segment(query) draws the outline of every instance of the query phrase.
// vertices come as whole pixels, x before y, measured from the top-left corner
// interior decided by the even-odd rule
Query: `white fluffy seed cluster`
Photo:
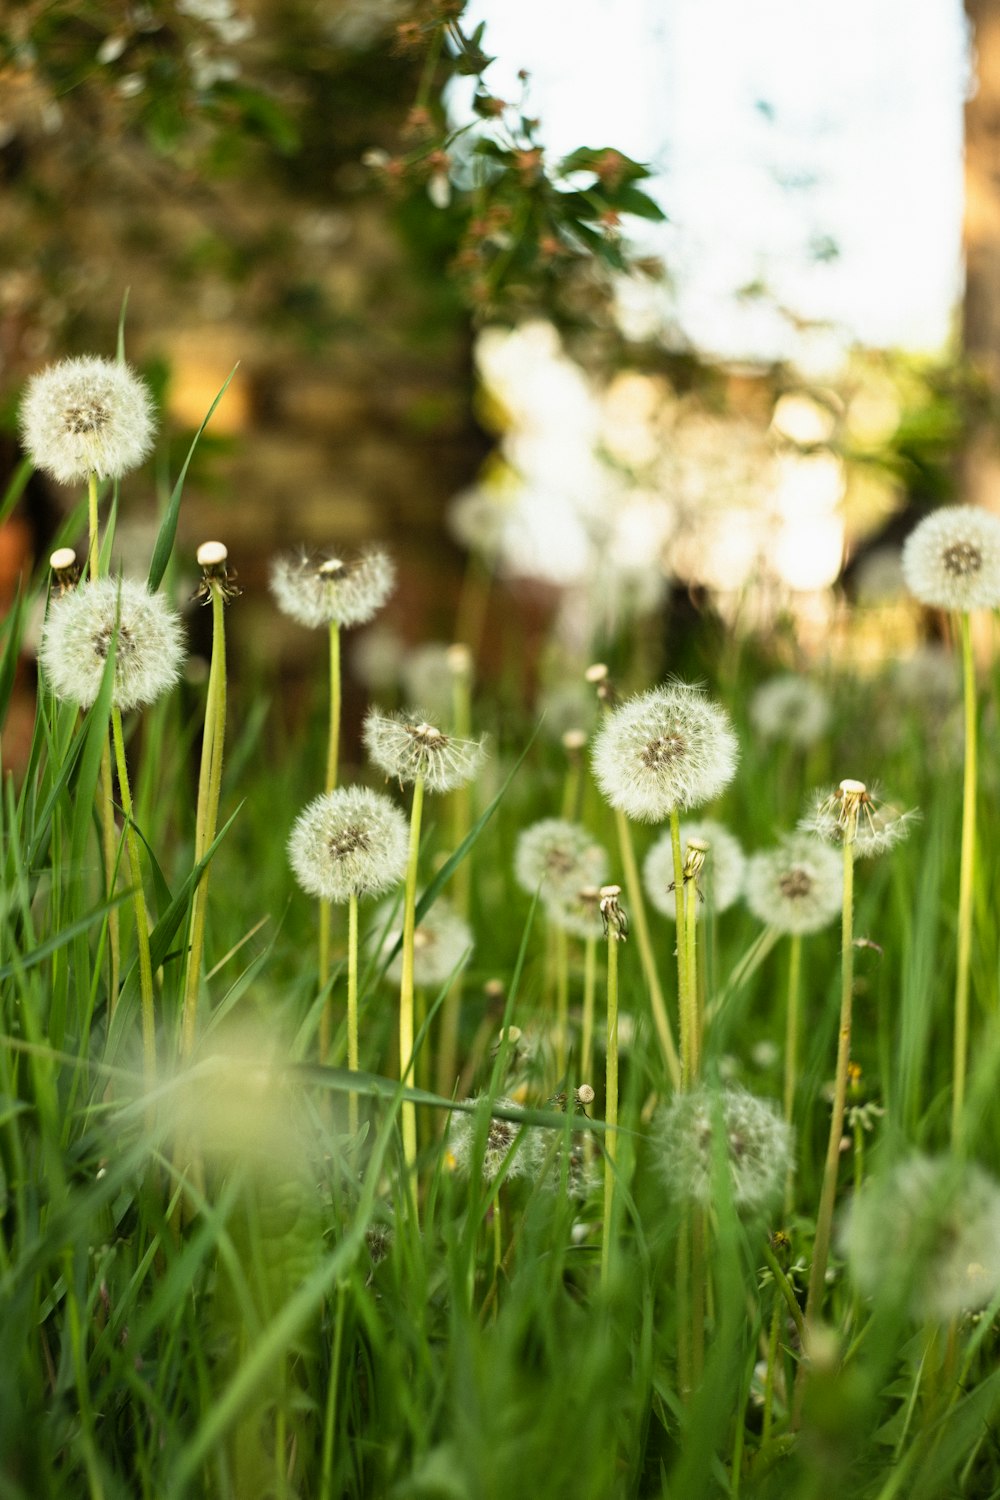
[[[469,678],[471,671],[471,655],[465,646],[458,644],[427,643],[408,653],[403,659],[400,673],[406,700],[421,707],[423,713],[450,719],[453,707],[456,682]]]
[[[474,945],[473,933],[469,925],[446,898],[439,896],[417,924],[414,935],[414,983],[421,988],[436,988],[448,982],[468,961]],[[377,931],[383,932],[379,956],[384,959],[396,946],[402,935],[403,915],[399,908],[386,903],[379,911],[376,918]],[[400,950],[388,967],[387,977],[398,984],[402,974],[402,954]]]
[[[910,592],[923,603],[938,608],[964,612],[1000,606],[1000,517],[977,506],[963,505],[938,509],[922,520],[906,540],[902,556],[903,575]]]
[[[789,673],[774,677],[761,684],[751,697],[749,708],[750,722],[756,733],[765,741],[790,744],[804,749],[818,742],[828,729],[832,715],[831,703],[826,693],[808,677]]]
[[[408,852],[408,824],[403,814],[384,794],[361,787],[342,787],[317,797],[299,815],[288,838],[288,857],[299,884],[310,895],[339,904],[352,896],[380,895],[400,882],[405,872]]]
[[[901,1161],[884,1178],[868,1180],[852,1202],[843,1237],[851,1275],[862,1294],[894,1300],[907,1293],[908,1310],[916,1320],[943,1323],[988,1304],[1000,1290],[1000,1185],[978,1165],[948,1159],[917,1156]]]
[[[677,1094],[658,1116],[656,1137],[662,1174],[672,1195],[682,1201],[692,1201],[708,1206],[716,1195],[719,1159],[728,1166],[730,1194],[736,1210],[747,1217],[765,1212],[781,1197],[793,1159],[793,1132],[773,1104],[735,1086],[716,1092],[704,1086],[688,1092]]]
[[[831,794],[820,791],[815,794],[811,806],[799,824],[800,830],[815,835],[825,842],[842,846],[850,829],[853,828],[853,851],[855,858],[869,858],[888,851],[906,839],[920,815],[916,809],[904,810],[883,802],[873,793],[866,792],[861,783],[849,783],[862,787],[864,795],[860,805],[856,809],[839,794],[846,783],[841,783],[841,789]]]
[[[515,849],[514,868],[515,878],[523,890],[532,896],[539,890],[545,904],[571,902],[582,888],[604,884],[609,861],[606,851],[582,825],[561,819],[547,818],[532,824],[519,835]]]
[[[681,856],[690,840],[701,840],[709,846],[704,865],[697,879],[697,885],[705,900],[707,908],[718,914],[735,904],[743,892],[747,860],[739,841],[723,824],[711,819],[683,821],[680,826]],[[651,902],[661,913],[676,921],[676,892],[671,888],[674,884],[673,848],[669,831],[653,844],[646,855],[643,868],[644,885]]]
[[[373,707],[366,717],[363,728],[364,744],[372,760],[386,775],[406,784],[422,779],[429,790],[440,792],[450,791],[469,782],[477,773],[486,754],[483,740],[465,740],[449,735],[412,713],[385,714]]]
[[[836,851],[809,834],[799,833],[790,836],[776,849],[759,852],[749,859],[746,875],[746,902],[752,914],[781,933],[805,935],[821,930],[837,916],[843,905],[843,877],[842,858]]]
[[[700,688],[672,682],[632,698],[606,716],[593,741],[593,768],[600,788],[611,805],[638,821],[661,822],[675,810],[686,810],[712,800],[729,784],[735,773],[739,745],[726,712],[708,698]]]
[[[355,557],[346,559],[335,556],[316,558],[305,556],[276,558],[272,563],[270,575],[271,590],[281,611],[310,629],[333,624],[343,627],[361,625],[372,619],[392,591],[395,581],[395,567],[387,552],[373,547]]]
[[[112,701],[121,712],[153,702],[177,681],[184,658],[184,639],[180,619],[160,593],[151,594],[144,583],[128,579],[104,578],[87,582],[51,601],[42,632],[39,657],[45,679],[55,696],[87,708],[95,702],[101,686],[112,641],[116,644]]]
[[[481,1175],[486,1182],[494,1181],[510,1154],[505,1175],[506,1179],[522,1177],[532,1180],[538,1176],[545,1154],[544,1132],[536,1128],[527,1127],[491,1114],[484,1134],[481,1114],[455,1111],[451,1114],[445,1140],[446,1161],[453,1172],[463,1176],[471,1175],[475,1164],[473,1156],[477,1143],[482,1142]],[[519,1105],[509,1097],[496,1098],[494,1107],[517,1110]],[[465,1099],[466,1104],[478,1104],[483,1109],[488,1108],[487,1100],[481,1099]]]
[[[27,386],[19,412],[23,442],[34,464],[64,485],[85,481],[92,473],[99,479],[117,478],[138,466],[151,450],[154,434],[152,398],[144,382],[126,364],[93,356],[62,360],[35,375]]]

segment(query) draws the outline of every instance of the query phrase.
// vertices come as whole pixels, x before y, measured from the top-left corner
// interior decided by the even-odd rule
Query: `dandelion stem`
[[[324,790],[328,793],[337,787],[339,764],[339,750],[342,700],[341,674],[340,627],[337,621],[329,621],[329,691],[330,703],[325,781]],[[318,985],[321,993],[327,988],[330,971],[330,945],[332,918],[332,902],[320,899],[318,953]],[[324,1001],[320,1024],[319,1049],[320,1062],[325,1062],[329,1052],[332,1027],[331,1003],[328,995]]]
[[[99,533],[98,488],[97,476],[92,470],[88,476],[88,569],[91,580],[99,576]]]
[[[610,1280],[615,1188],[615,1165],[617,1158],[618,1092],[618,959],[619,935],[616,923],[609,923],[607,959],[607,1032],[605,1117],[608,1128],[605,1139],[605,1165],[604,1210],[602,1237],[601,1284],[606,1290]]]
[[[358,1021],[358,895],[353,891],[349,894],[348,915],[348,980],[347,1003],[347,1064],[350,1071],[357,1071],[359,1066]],[[357,1133],[359,1120],[358,1095],[351,1091],[348,1096],[348,1115],[349,1131],[352,1136]]]
[[[646,914],[641,883],[628,820],[620,809],[615,809],[615,815],[629,914],[639,950],[641,964],[649,993],[654,1024],[670,1077],[675,1088],[680,1086],[681,1071],[676,1048],[672,1036],[664,998],[658,975]]]
[[[596,936],[588,936],[585,943],[584,958],[584,979],[581,1038],[580,1078],[584,1081],[589,1081],[591,1072],[593,1040],[593,1031],[596,985],[596,957],[597,941]]]
[[[801,958],[802,942],[800,934],[796,933],[791,936],[789,963],[786,1021],[784,1086],[784,1118],[790,1125],[793,1119],[797,1083],[801,985]],[[792,1211],[794,1196],[793,1172],[790,1168],[786,1185],[785,1200],[785,1211],[788,1215]]]
[[[114,809],[113,781],[110,746],[105,745],[102,751],[100,774],[102,825],[102,844],[108,884],[107,897],[112,898],[117,865],[118,843]],[[91,580],[99,576],[99,535],[98,484],[96,474],[92,472],[88,475],[88,568]],[[120,915],[117,907],[110,907],[108,915],[110,966],[109,1014],[113,1016],[117,1005],[120,969]]]
[[[111,721],[121,802],[125,818],[125,834],[131,881],[134,887],[133,900],[135,914],[139,967],[145,1082],[149,1086],[153,1085],[155,1070],[155,1021],[153,979],[146,903],[143,889],[139,845],[133,821],[133,807],[125,751],[120,709],[112,707]]]
[[[205,722],[200,770],[195,839],[195,864],[201,863],[215,839],[220,797],[227,700],[227,684],[225,626],[225,599],[222,587],[213,581],[210,586],[212,591],[213,629],[212,656],[206,700]],[[181,1031],[181,1057],[189,1056],[194,1046],[208,895],[209,871],[207,867],[193,895],[190,944],[188,954]]]
[[[959,616],[963,663],[965,753],[964,757],[963,810],[958,917],[958,938],[955,998],[953,1083],[951,1133],[953,1148],[961,1150],[968,1046],[968,1020],[975,870],[977,766],[976,683],[969,613],[963,612]]]
[[[569,990],[568,955],[568,936],[564,928],[556,925],[554,935],[556,992],[556,1071],[557,1079],[561,1084],[566,1074],[568,1051],[568,1012]]]
[[[830,1131],[819,1205],[805,1317],[807,1331],[813,1328],[818,1320],[822,1306],[839,1170],[850,1053],[853,987],[853,890],[855,821],[851,820],[845,827],[843,842],[842,977],[837,1059]],[[796,1423],[800,1413],[808,1362],[808,1341],[804,1359],[800,1362],[796,1385]]]
[[[691,1082],[696,1083],[700,1075],[701,1069],[703,1015],[699,992],[696,943],[698,890],[695,878],[688,878],[682,887],[677,904],[683,899],[685,910],[685,965],[687,978],[691,1044]]]
[[[399,1026],[400,1077],[404,1085],[413,1085],[414,1013],[414,952],[416,891],[424,789],[424,779],[421,775],[414,781],[408,858],[405,887]],[[404,1100],[401,1109],[401,1123],[405,1163],[410,1170],[415,1166],[417,1152],[415,1107],[412,1102]]]
[[[437,1063],[435,1076],[438,1093],[449,1097],[454,1087],[458,1069],[458,1057],[463,991],[463,975],[461,969],[454,978],[442,1006]],[[471,735],[471,671],[454,672],[452,679],[452,728],[456,737],[467,740]],[[465,840],[471,825],[471,787],[466,782],[451,792],[452,849],[457,850]],[[464,860],[455,871],[451,888],[453,903],[458,915],[467,920],[469,915],[471,866],[468,860]]]
[[[674,890],[676,917],[676,957],[678,981],[678,1006],[680,1021],[681,1054],[680,1061],[680,1086],[686,1089],[692,1086],[694,1075],[692,1064],[694,1041],[692,1012],[689,993],[685,909],[685,885],[678,813],[675,808],[670,815],[670,823],[674,873]]]

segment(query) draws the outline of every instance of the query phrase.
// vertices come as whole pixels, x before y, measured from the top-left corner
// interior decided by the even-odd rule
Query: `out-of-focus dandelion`
[[[680,837],[682,849],[693,840],[704,841],[708,847],[703,872],[698,878],[698,888],[715,913],[720,913],[733,905],[742,894],[747,860],[740,843],[724,825],[712,819],[683,821],[680,826]],[[644,861],[643,872],[647,895],[654,906],[672,920],[676,920],[677,901],[674,886],[673,849],[671,835],[667,833],[651,846]]]
[[[531,895],[540,890],[544,902],[556,904],[573,900],[582,887],[600,885],[607,871],[608,855],[582,825],[561,819],[547,818],[532,824],[519,835],[515,851],[515,876],[521,888]]]
[[[476,1147],[482,1149],[481,1174],[484,1181],[492,1183],[505,1167],[505,1179],[518,1178],[536,1179],[545,1153],[544,1131],[502,1117],[492,1112],[497,1108],[516,1112],[520,1107],[514,1099],[500,1097],[490,1103],[485,1099],[466,1099],[465,1103],[480,1106],[475,1112],[452,1111],[444,1143],[446,1164],[458,1175],[470,1176],[477,1166]],[[489,1108],[489,1121],[484,1133],[481,1113]]]
[[[761,684],[751,698],[749,708],[750,722],[756,733],[766,742],[783,742],[802,748],[808,748],[820,740],[830,724],[832,709],[828,695],[809,678],[798,674],[782,674]]]
[[[793,1157],[793,1132],[772,1103],[735,1086],[715,1091],[704,1086],[676,1095],[658,1116],[656,1135],[659,1168],[672,1195],[681,1202],[708,1207],[717,1198],[719,1163],[725,1164],[732,1203],[741,1216],[752,1217],[768,1212],[780,1198]]]
[[[812,806],[800,823],[800,829],[830,843],[842,846],[849,844],[856,857],[872,857],[893,848],[908,836],[919,815],[915,810],[903,810],[883,802],[860,781],[846,778],[832,793],[819,792],[815,795]]]
[[[469,925],[455,910],[446,897],[439,896],[417,924],[414,932],[413,981],[420,988],[433,989],[445,984],[469,960],[474,944],[473,934]],[[394,922],[392,906],[383,906],[377,915],[376,926],[380,930],[386,923],[390,923],[382,939],[380,952],[384,958],[400,943],[403,934],[402,913],[398,911]],[[387,978],[397,983],[402,979],[403,959],[401,951],[394,957],[387,970]]]
[[[820,930],[831,922],[841,910],[843,899],[842,860],[835,850],[807,832],[788,836],[776,849],[756,853],[748,860],[745,883],[747,905],[755,916],[779,932],[791,934],[809,934]]]
[[[902,556],[903,573],[908,588],[919,601],[932,607],[966,613],[973,610],[1000,606],[1000,517],[974,505],[960,505],[936,510],[922,520],[906,540]]]
[[[382,549],[372,548],[354,557],[344,558],[334,555],[316,558],[305,555],[277,558],[272,562],[270,578],[271,588],[281,611],[308,628],[327,626],[353,627],[370,621],[387,599],[395,583],[395,567],[389,555]]]

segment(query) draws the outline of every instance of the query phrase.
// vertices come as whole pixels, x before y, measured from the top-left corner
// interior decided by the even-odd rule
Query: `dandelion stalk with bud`
[[[604,1211],[602,1233],[601,1283],[606,1289],[610,1280],[615,1227],[615,1200],[618,1111],[618,1057],[619,1047],[618,1024],[619,976],[618,954],[619,944],[627,939],[629,928],[627,915],[620,905],[621,886],[607,885],[600,889],[600,908],[607,940],[607,1033],[605,1119],[608,1128],[605,1143]]]

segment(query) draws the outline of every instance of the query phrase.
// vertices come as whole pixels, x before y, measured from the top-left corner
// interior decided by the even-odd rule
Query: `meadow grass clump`
[[[754,728],[751,690],[770,670],[754,648],[702,623],[671,641],[671,669],[709,680],[711,691],[656,680],[655,649],[626,630],[599,643],[613,667],[591,672],[589,715],[578,664],[550,655],[542,698],[567,707],[549,735],[512,669],[491,681],[474,651],[473,589],[456,649],[434,650],[434,704],[339,725],[339,644],[317,722],[284,742],[271,705],[281,687],[229,672],[225,615],[237,592],[224,544],[174,551],[183,484],[174,485],[144,580],[113,577],[115,506],[98,536],[92,466],[85,497],[29,585],[43,620],[35,726],[21,763],[8,765],[0,807],[0,1486],[14,1500],[34,1496],[229,1500],[533,1493],[583,1500],[774,1500],[848,1494],[863,1500],[977,1500],[1000,1489],[991,1427],[1000,1344],[996,978],[1000,933],[984,858],[970,865],[959,833],[968,790],[920,751],[936,731],[926,701],[891,696],[892,735],[875,744],[894,672],[869,681],[802,668],[833,709],[807,756],[775,753]],[[314,624],[340,631],[370,559],[301,566]],[[899,802],[886,805],[858,778],[812,794],[806,828],[787,834],[814,770],[871,747]],[[185,625],[168,597],[213,610],[208,681],[182,672]],[[29,614],[19,603],[0,627],[0,708],[6,709]],[[975,807],[982,851],[1000,839],[999,801],[985,792]],[[957,1072],[955,985],[966,963],[971,996]],[[316,945],[317,911],[295,883],[320,902],[349,908]],[[966,946],[959,909],[972,889],[976,944]],[[391,783],[413,788],[408,821]],[[957,560],[971,577],[968,527]],[[647,919],[639,870],[651,875]]]

